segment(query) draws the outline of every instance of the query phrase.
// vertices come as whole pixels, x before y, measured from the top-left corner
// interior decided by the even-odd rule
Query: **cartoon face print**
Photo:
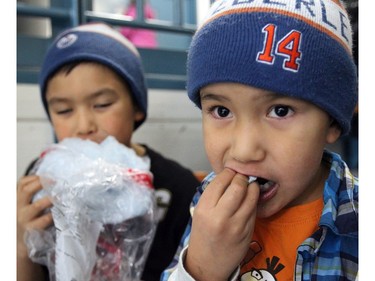
[[[258,269],[254,269],[249,272],[248,272],[241,276],[241,281],[276,281],[276,280],[272,274],[266,270],[264,269],[256,270]]]
[[[275,256],[273,256],[271,260],[268,258],[266,259],[267,267],[264,269],[256,269],[254,268],[247,272],[242,275],[240,280],[243,281],[277,281],[276,274],[282,270],[285,266],[283,264],[279,263],[279,258]]]

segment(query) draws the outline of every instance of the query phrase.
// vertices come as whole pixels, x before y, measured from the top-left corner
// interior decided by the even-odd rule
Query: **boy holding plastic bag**
[[[56,38],[47,54],[41,71],[40,80],[42,100],[59,142],[69,138],[88,140],[98,144],[109,140],[111,136],[121,145],[131,148],[142,161],[150,166],[155,188],[164,188],[171,194],[178,193],[169,204],[169,208],[163,221],[159,221],[142,277],[143,280],[158,280],[160,273],[173,256],[178,244],[178,238],[182,233],[189,217],[188,206],[198,183],[193,174],[178,164],[163,157],[146,146],[131,143],[132,132],[143,123],[147,114],[147,93],[139,55],[135,47],[116,31],[104,24],[87,24],[65,31]],[[18,210],[17,219],[17,258],[18,280],[42,280],[47,275],[44,268],[28,259],[27,249],[24,243],[24,233],[29,229],[45,229],[53,223],[52,214],[44,211],[53,205],[47,196],[31,202],[33,197],[42,187],[39,176],[30,174],[19,181],[17,199]],[[71,163],[66,163],[67,169]]]

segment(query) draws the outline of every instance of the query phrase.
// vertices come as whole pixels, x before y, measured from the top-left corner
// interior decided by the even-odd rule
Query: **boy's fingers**
[[[23,185],[28,184],[28,183],[36,180],[37,178],[38,180],[38,176],[34,175],[29,175],[31,176],[26,176],[22,177],[19,181],[18,187],[22,186]]]
[[[214,178],[211,183],[209,183],[202,195],[200,200],[198,204],[202,201],[201,206],[204,202],[205,207],[206,207],[210,208],[216,206],[222,196],[230,184],[233,178],[236,174],[233,170],[226,168]]]
[[[52,203],[49,197],[44,197],[38,200],[37,200],[30,205],[31,212],[37,214],[52,206]]]
[[[26,229],[34,229],[41,230],[45,229],[49,226],[53,224],[53,220],[51,212],[49,212],[35,219],[26,225]]]
[[[28,176],[21,179],[20,180],[18,184],[17,191],[17,204],[23,206],[28,204],[31,202],[32,198],[36,192],[42,189],[42,186],[39,180],[39,176]]]
[[[247,191],[244,200],[243,200],[241,205],[238,209],[238,213],[237,211],[238,216],[242,216],[248,219],[254,214],[256,214],[256,210],[258,202],[260,191],[258,182],[253,182],[249,184],[248,183]]]
[[[31,204],[26,207],[22,208],[18,210],[17,218],[19,223],[22,224],[26,225],[31,221],[32,221],[40,215],[43,211],[52,206],[52,202],[51,201],[48,197],[41,198],[43,199],[38,200]]]
[[[236,174],[231,182],[225,192],[220,199],[218,206],[228,217],[234,215],[243,204],[248,195],[249,191],[248,177],[240,174]]]

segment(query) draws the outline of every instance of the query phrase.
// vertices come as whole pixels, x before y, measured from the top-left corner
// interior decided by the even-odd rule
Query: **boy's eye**
[[[218,118],[223,118],[230,117],[231,113],[230,110],[225,107],[221,106],[217,106],[212,109],[212,111],[214,116]]]
[[[58,110],[55,112],[59,115],[62,115],[67,114],[73,111],[71,110],[73,109],[65,109],[63,110]]]
[[[108,107],[113,103],[100,103],[102,104],[97,104],[93,106],[96,108],[103,108]]]
[[[275,118],[283,118],[291,116],[294,112],[289,106],[281,105],[277,105],[270,109],[269,116]]]

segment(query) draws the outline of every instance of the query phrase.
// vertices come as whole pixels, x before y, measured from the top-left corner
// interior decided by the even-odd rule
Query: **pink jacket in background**
[[[156,34],[155,31],[144,29],[135,28],[121,27],[120,32],[136,46],[139,47],[152,48],[156,48],[157,46]],[[146,3],[144,6],[144,13],[145,19],[151,19],[155,18],[155,14],[150,5]],[[123,14],[131,17],[135,20],[137,12],[135,5],[130,5]]]

